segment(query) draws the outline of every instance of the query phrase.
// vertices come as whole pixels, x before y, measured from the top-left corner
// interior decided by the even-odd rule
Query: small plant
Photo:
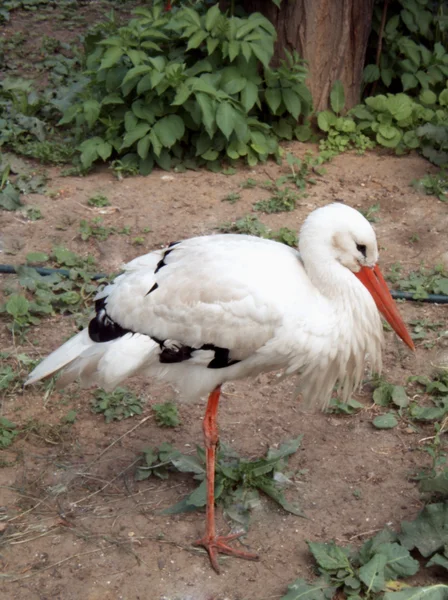
[[[135,237],[132,241],[132,244],[136,246],[139,246],[144,245],[145,241],[145,238],[138,236],[139,237]]]
[[[92,412],[104,414],[106,423],[110,423],[114,420],[120,420],[134,416],[142,413],[143,400],[125,388],[118,387],[112,392],[107,392],[101,389],[95,391],[94,398],[91,403]]]
[[[43,216],[40,209],[39,208],[30,206],[31,207],[26,207],[25,212],[26,218],[30,221],[34,221],[32,222],[39,220],[43,218]]]
[[[428,294],[439,294],[448,295],[448,274],[442,264],[431,268],[420,267],[417,271],[410,272],[406,277],[401,274],[401,265],[395,265],[387,277],[399,290],[412,293],[414,299],[424,299],[428,297]]]
[[[434,195],[444,202],[448,202],[448,173],[446,170],[442,170],[436,174],[429,174],[418,180],[413,180],[412,185],[418,190],[427,195]]]
[[[372,205],[365,210],[359,210],[364,217],[371,223],[375,223],[379,221],[377,214],[380,210],[380,205],[381,204],[377,203]]]
[[[240,187],[244,189],[249,189],[253,188],[257,186],[257,182],[256,180],[252,178],[248,178],[248,179],[240,184]]]
[[[302,436],[295,439],[287,441],[278,448],[269,450],[265,457],[257,460],[248,460],[241,458],[232,450],[223,444],[219,447],[216,465],[215,499],[224,509],[226,516],[247,529],[249,522],[250,510],[259,503],[259,491],[270,497],[287,511],[303,517],[302,509],[286,500],[282,488],[291,483],[292,474],[284,473],[288,458],[298,450]],[[158,450],[146,449],[143,456],[144,464],[136,470],[136,480],[143,480],[153,475],[166,478],[172,469],[185,473],[192,473],[195,480],[200,482],[197,488],[185,498],[175,505],[164,510],[164,514],[175,514],[204,507],[206,503],[205,454],[204,450],[198,446],[196,456],[182,454],[165,442]]]
[[[254,210],[266,213],[268,214],[284,212],[290,212],[296,208],[296,203],[300,196],[292,190],[288,188],[284,188],[282,189],[278,188],[270,199],[261,201],[254,204]]]
[[[327,412],[338,414],[344,414],[349,415],[356,414],[360,410],[364,408],[363,404],[352,398],[349,399],[348,402],[343,402],[337,398],[332,398],[328,407]]]
[[[293,247],[297,247],[298,242],[296,232],[286,227],[283,227],[276,231],[270,230],[253,215],[247,215],[237,220],[237,221],[220,225],[218,229],[222,232],[227,233],[235,233],[251,235],[268,239],[272,239],[289,246]]]
[[[411,556],[410,550],[418,551],[424,559],[427,567],[436,566],[448,569],[448,542],[448,505],[441,503],[427,505],[414,521],[401,523],[401,532],[397,534],[389,529],[385,529],[366,541],[359,550],[349,547],[340,546],[335,543],[308,542],[309,548],[317,564],[317,570],[320,576],[316,581],[309,583],[300,578],[288,587],[288,592],[280,600],[300,600],[307,597],[317,600],[327,600],[339,594],[347,598],[366,598],[392,600],[409,600],[416,598],[440,599],[448,594],[448,586],[439,583],[432,586],[413,587],[401,581],[415,575],[420,569],[420,562]]]
[[[165,402],[167,403],[153,405],[153,409],[155,416],[156,423],[160,426],[165,427],[175,427],[179,425],[181,421],[179,414],[178,408],[174,403],[170,402]]]
[[[84,219],[80,221],[79,230],[80,236],[83,241],[88,241],[92,237],[101,241],[107,240],[110,235],[116,233],[116,229],[114,227],[110,227],[103,225],[103,221],[100,217],[96,217],[90,222]]]
[[[107,207],[105,206],[110,206],[110,203],[108,199],[105,195],[98,193],[100,194],[96,194],[88,199],[87,204],[90,206],[98,208]]]
[[[239,199],[240,201],[241,195],[238,193],[230,193],[221,200],[224,201],[231,203],[229,204],[235,204]]]
[[[5,449],[11,445],[19,432],[16,425],[4,417],[0,417],[0,449]]]

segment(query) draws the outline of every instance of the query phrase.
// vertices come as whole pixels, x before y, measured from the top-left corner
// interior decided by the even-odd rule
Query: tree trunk
[[[329,94],[335,81],[340,79],[344,86],[346,101],[346,110],[360,102],[363,69],[368,38],[370,34],[374,0],[282,0],[279,10],[272,0],[244,0],[244,6],[247,12],[261,12],[272,22],[277,31],[278,36],[275,53],[276,61],[284,57],[284,47],[290,52],[295,50],[307,61],[309,70],[308,84],[312,94],[315,110],[323,110],[329,107]]]

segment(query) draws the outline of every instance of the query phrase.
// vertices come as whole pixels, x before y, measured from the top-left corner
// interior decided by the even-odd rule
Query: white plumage
[[[136,258],[124,267],[124,272],[98,294],[96,300],[105,299],[108,318],[130,332],[107,342],[98,343],[91,340],[87,330],[82,331],[43,361],[30,375],[26,383],[31,384],[65,367],[59,384],[64,385],[78,378],[85,388],[94,384],[112,390],[125,379],[137,373],[166,380],[179,390],[184,399],[198,399],[225,382],[271,370],[284,369],[285,374],[300,373],[298,388],[307,402],[325,406],[337,381],[342,385],[345,400],[361,380],[367,354],[374,371],[381,370],[382,325],[374,300],[366,288],[352,273],[363,264],[373,268],[379,257],[373,228],[360,213],[342,204],[333,204],[313,212],[305,222],[300,235],[300,253],[277,242],[244,235],[217,235],[194,238]],[[162,346],[158,342],[163,341],[163,348],[189,347],[193,349],[190,358],[181,362],[159,363]],[[223,368],[207,368],[215,355],[212,349],[200,349],[205,345],[229,350],[229,361],[240,361]],[[366,257],[356,250],[356,244],[366,246]]]
[[[213,568],[219,572],[218,552],[252,560],[258,556],[228,545],[237,535],[222,536],[216,535],[214,509],[214,466],[218,439],[217,414],[221,383],[282,368],[285,375],[298,373],[298,389],[308,403],[325,407],[336,383],[340,386],[343,399],[347,399],[362,378],[367,356],[373,369],[381,370],[382,326],[379,309],[401,338],[413,349],[413,343],[391,297],[377,264],[378,252],[375,234],[370,224],[359,212],[341,204],[333,204],[312,212],[300,231],[299,252],[275,242],[243,235],[221,235],[193,238],[137,258],[126,265],[124,272],[96,296],[96,314],[89,326],[45,359],[28,377],[28,385],[63,369],[59,384],[64,385],[78,378],[83,386],[98,385],[110,390],[128,377],[137,374],[158,377],[178,388],[185,399],[209,395],[204,421],[207,485],[206,534],[195,543],[207,549]]]

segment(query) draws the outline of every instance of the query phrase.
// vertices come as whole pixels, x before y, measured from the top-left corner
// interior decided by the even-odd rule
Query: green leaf
[[[143,122],[141,122],[132,129],[125,134],[121,147],[123,149],[133,145],[137,140],[139,140],[147,134],[150,129],[150,124]]]
[[[401,408],[409,406],[409,399],[403,386],[393,386],[392,394],[391,398],[393,403],[397,406]]]
[[[104,55],[99,68],[100,70],[104,69],[108,69],[114,65],[120,60],[124,53],[121,47],[114,46],[107,49]]]
[[[204,40],[208,37],[208,33],[204,31],[200,30],[194,33],[190,38],[188,42],[187,48],[187,52],[189,50],[198,48]]]
[[[301,444],[303,437],[303,433],[296,438],[287,441],[281,444],[279,448],[275,449],[269,448],[267,455],[267,459],[271,461],[272,460],[279,460],[295,453],[299,448]]]
[[[424,104],[429,105],[435,104],[437,101],[437,95],[433,92],[431,90],[425,89],[427,90],[422,90],[419,96],[419,100]],[[444,91],[448,92],[448,89]]]
[[[426,565],[427,567],[436,566],[440,566],[448,570],[448,556],[446,557],[436,553]]]
[[[99,156],[105,161],[109,158],[112,153],[113,148],[111,144],[108,142],[103,141],[105,142],[100,143],[96,146],[96,150]]]
[[[180,455],[171,459],[171,461],[174,466],[178,471],[188,473],[193,473],[197,475],[205,475],[205,470],[204,466],[196,456],[192,456],[180,454]]]
[[[358,572],[360,580],[367,586],[367,595],[371,592],[377,593],[383,590],[385,586],[385,574],[384,574],[387,557],[382,554],[376,554],[369,562],[361,567]]]
[[[130,81],[136,77],[140,77],[149,73],[153,70],[151,66],[147,65],[139,65],[130,69],[125,76],[121,84],[123,86]]]
[[[149,147],[151,143],[151,139],[149,135],[146,135],[138,141],[137,148],[137,152],[141,159],[145,159],[148,155]]]
[[[330,128],[335,126],[337,121],[337,117],[330,111],[326,110],[318,113],[317,120],[319,128],[323,131],[328,132]]]
[[[15,319],[19,317],[27,315],[29,311],[29,303],[27,299],[23,295],[19,294],[11,294],[9,297],[5,307],[8,314],[9,314]]]
[[[282,98],[285,105],[289,113],[297,120],[299,116],[301,111],[301,103],[300,99],[298,95],[295,91],[290,88],[282,88]]]
[[[209,33],[217,23],[222,13],[219,8],[219,4],[217,3],[212,6],[207,12],[205,18],[205,28]]]
[[[330,586],[328,582],[324,580],[317,580],[310,584],[303,579],[299,578],[289,585],[287,594],[283,596],[280,600],[330,600],[334,595],[336,588]]]
[[[201,110],[203,121],[204,126],[208,134],[212,137],[214,133],[215,129],[215,110],[212,101],[208,95],[202,92],[196,92],[195,96]]]
[[[234,128],[234,115],[235,111],[229,102],[221,102],[218,107],[216,114],[216,122],[219,128],[228,140]]]
[[[436,585],[424,587],[412,587],[396,592],[386,592],[384,596],[384,600],[448,600],[448,585],[437,584]]]
[[[403,73],[405,74],[401,75],[401,79],[404,91],[415,88],[418,84],[419,83],[417,79],[414,74],[408,73]]]
[[[101,107],[100,103],[93,99],[88,99],[83,104],[83,108],[87,123],[91,129],[97,120],[100,113]]]
[[[375,550],[375,554],[380,554],[385,556],[387,560],[385,567],[384,574],[386,579],[393,579],[409,577],[417,573],[419,569],[419,562],[412,558],[408,550],[398,543],[385,543],[378,546]]]
[[[335,544],[334,542],[326,543],[308,542],[309,548],[319,566],[326,571],[337,571],[341,569],[345,569],[350,566],[347,556],[343,549]]]
[[[183,137],[185,130],[184,120],[179,115],[168,115],[163,117],[156,122],[153,128],[154,132],[157,136],[163,146],[170,149],[175,143]]]
[[[380,76],[380,70],[377,64],[369,64],[364,68],[363,75],[363,81],[366,83],[370,83],[374,82],[378,80]]]
[[[428,479],[424,479],[420,481],[419,486],[420,491],[424,493],[439,494],[445,497],[448,497],[448,470],[443,470],[445,471],[435,476]]]
[[[337,80],[334,84],[332,89],[330,93],[330,102],[332,110],[336,113],[340,113],[343,109],[345,105],[345,98],[344,87],[341,81]]]
[[[46,253],[42,252],[31,252],[26,255],[26,262],[32,264],[39,264],[47,262],[49,260],[49,256]]]
[[[396,418],[391,412],[387,414],[378,416],[372,422],[374,426],[378,429],[390,429],[395,427],[399,424]]]
[[[254,83],[248,80],[245,87],[241,93],[241,102],[246,112],[250,111],[256,102],[258,98],[258,86]]]
[[[441,106],[448,106],[448,89],[445,89],[440,93],[439,98],[439,102]]]
[[[272,113],[275,115],[281,103],[282,98],[280,88],[267,88],[265,91],[265,97],[266,101]]]
[[[435,504],[427,505],[414,521],[410,522],[404,521],[401,524],[402,531],[399,535],[399,540],[401,544],[411,551],[415,546],[424,557],[428,557],[437,551],[441,550],[448,542],[448,503],[439,503]]]
[[[14,186],[11,183],[7,183],[5,187],[0,192],[0,207],[6,210],[11,211],[19,209],[22,205],[20,197],[20,191]]]

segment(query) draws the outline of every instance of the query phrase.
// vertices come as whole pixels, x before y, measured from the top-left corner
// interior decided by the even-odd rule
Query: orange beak
[[[406,326],[399,313],[396,305],[390,293],[386,282],[378,266],[377,264],[373,268],[365,267],[361,267],[360,271],[355,274],[368,290],[371,294],[375,302],[378,309],[397,334],[405,343],[410,349],[415,350],[415,346]]]

